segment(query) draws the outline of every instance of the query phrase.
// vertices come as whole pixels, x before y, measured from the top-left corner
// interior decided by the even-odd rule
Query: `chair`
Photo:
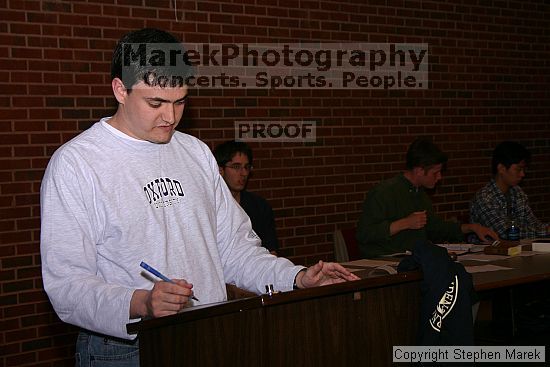
[[[337,263],[346,262],[361,259],[362,257],[360,253],[358,244],[356,238],[356,227],[352,228],[337,230],[333,233],[334,245],[334,249],[335,259]]]

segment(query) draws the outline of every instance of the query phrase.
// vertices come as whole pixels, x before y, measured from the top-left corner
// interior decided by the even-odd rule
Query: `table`
[[[524,321],[518,320],[518,315],[525,304],[531,301],[536,301],[540,297],[546,297],[550,292],[550,254],[537,254],[533,256],[516,256],[490,262],[491,264],[511,268],[507,270],[473,274],[474,285],[481,299],[480,311],[476,325],[476,332],[479,343],[490,344],[515,344],[525,342],[526,338],[531,340],[538,345],[550,345],[550,335],[545,334],[540,337],[524,334],[533,334],[525,328]]]
[[[500,260],[488,262],[491,264],[512,268],[511,270],[506,270],[473,274],[474,285],[476,290],[480,291],[496,289],[541,281],[545,281],[550,279],[550,254],[537,254],[533,256],[517,256],[504,258]]]
[[[140,358],[142,366],[180,366],[184,363],[193,366],[248,366],[252,367],[273,366],[303,366],[308,367],[351,365],[366,366],[391,366],[392,345],[411,345],[415,340],[419,314],[421,274],[417,272],[370,278],[328,286],[246,298],[208,306],[194,307],[175,315],[127,325],[129,332],[139,332],[140,344]]]
[[[183,360],[188,365],[213,366],[249,366],[253,367],[274,366],[301,366],[308,367],[349,365],[390,366],[392,345],[415,345],[419,312],[421,272],[415,272],[367,277],[373,268],[356,266],[354,271],[364,280],[290,292],[253,296],[212,305],[190,308],[176,315],[144,321],[128,325],[129,332],[139,332],[141,362],[143,366],[180,366]],[[517,257],[500,260],[492,263],[515,268],[510,270],[473,274],[475,287],[481,294],[490,295],[499,290],[506,292],[513,287],[550,279],[550,255],[538,255],[533,257]]]

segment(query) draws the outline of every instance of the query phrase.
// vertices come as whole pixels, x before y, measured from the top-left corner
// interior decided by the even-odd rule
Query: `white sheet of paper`
[[[359,259],[361,260],[357,260],[339,264],[345,267],[361,266],[362,267],[376,267],[384,265],[397,265],[398,261],[398,260],[391,261],[389,260],[381,260],[363,259]]]
[[[529,256],[533,256],[537,254],[541,254],[539,252],[529,251],[522,250],[522,252],[516,256],[523,256],[521,257]]]
[[[512,268],[500,266],[489,264],[485,265],[477,266],[466,266],[465,268],[468,273],[473,273],[486,272],[504,270],[512,270]]]
[[[473,244],[465,243],[439,243],[435,245],[445,248],[449,251],[457,252],[470,250],[474,245]]]
[[[504,259],[509,257],[511,256],[501,255],[492,255],[481,253],[472,253],[464,255],[463,255],[457,258],[461,262],[465,260],[484,261],[484,262],[488,261],[492,261]]]

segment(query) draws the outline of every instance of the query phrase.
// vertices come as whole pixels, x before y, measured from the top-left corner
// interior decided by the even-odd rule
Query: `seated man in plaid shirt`
[[[492,167],[493,179],[477,192],[471,204],[470,211],[471,220],[493,229],[500,237],[506,239],[510,227],[513,223],[520,228],[520,238],[530,238],[547,236],[550,231],[549,223],[544,223],[537,219],[530,207],[527,196],[522,189],[518,186],[525,175],[526,168],[530,161],[531,154],[524,146],[516,142],[507,141],[499,144],[494,150],[492,160]]]

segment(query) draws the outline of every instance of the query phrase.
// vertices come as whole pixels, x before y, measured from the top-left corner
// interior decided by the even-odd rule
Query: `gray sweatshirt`
[[[107,124],[105,118],[58,149],[50,160],[41,186],[41,250],[44,287],[59,317],[66,322],[103,334],[130,339],[136,337],[126,333],[131,297],[135,289],[152,289],[155,279],[138,266],[142,260],[171,278],[184,279],[193,284],[195,294],[202,305],[226,300],[225,282],[258,293],[265,292],[265,285],[270,284],[282,291],[291,290],[295,275],[304,267],[296,266],[286,259],[271,256],[252,230],[249,218],[232,197],[218,170],[216,162],[207,146],[194,137],[176,131],[168,144],[156,144],[131,138]]]

